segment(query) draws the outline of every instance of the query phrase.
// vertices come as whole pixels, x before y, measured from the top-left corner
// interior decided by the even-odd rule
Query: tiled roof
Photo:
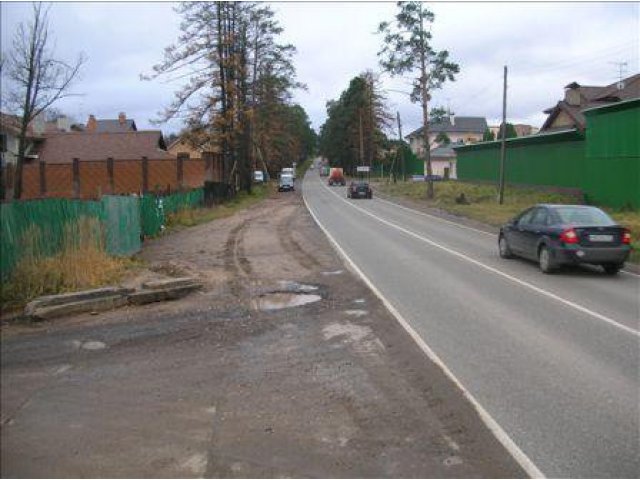
[[[633,99],[640,98],[640,73],[627,78],[622,81],[622,88],[618,87],[619,82],[615,82],[607,86],[583,86],[575,82],[568,85],[565,88],[577,90],[580,94],[581,100],[580,106],[570,104],[563,100],[559,101],[556,105],[543,111],[549,115],[542,126],[541,130],[556,130],[550,127],[558,114],[562,111],[566,112],[574,121],[575,126],[581,129],[585,129],[586,120],[582,112],[587,109],[610,104],[615,102]],[[558,128],[567,128],[565,126]]]
[[[441,122],[429,124],[429,132],[438,133],[468,133],[466,132],[482,134],[487,128],[486,117],[473,117],[455,116],[452,124],[449,117],[445,117]],[[422,133],[423,129],[422,126],[408,135],[407,138],[418,136]]]
[[[123,124],[117,119],[108,119],[106,120],[96,120],[96,133],[111,133],[133,131],[137,130],[134,120],[130,119],[126,119]]]
[[[133,132],[101,133],[73,132],[45,135],[45,139],[38,151],[39,158],[48,163],[71,163],[75,157],[83,161],[104,160],[110,157],[116,160],[136,160],[146,156],[149,160],[168,159],[175,158],[166,151],[164,141],[160,131],[131,131]]]
[[[18,134],[20,130],[20,121],[18,117],[14,115],[7,114],[0,112],[0,129],[10,132],[14,134]]]

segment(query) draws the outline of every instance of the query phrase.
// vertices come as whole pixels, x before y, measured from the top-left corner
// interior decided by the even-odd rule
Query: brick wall
[[[213,155],[207,168],[207,159],[193,159],[185,158],[166,160],[153,159],[88,161],[77,160],[77,170],[74,176],[74,164],[49,164],[35,162],[23,165],[23,199],[58,197],[90,199],[100,198],[104,194],[123,194],[142,193],[146,185],[146,191],[170,192],[188,188],[196,188],[202,186],[205,180],[222,181],[222,158],[218,155]]]

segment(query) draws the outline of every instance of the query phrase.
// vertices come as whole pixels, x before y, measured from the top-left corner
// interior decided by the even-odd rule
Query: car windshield
[[[598,208],[592,207],[559,207],[554,209],[559,218],[561,223],[576,226],[608,226],[615,225],[615,223],[608,215]]]

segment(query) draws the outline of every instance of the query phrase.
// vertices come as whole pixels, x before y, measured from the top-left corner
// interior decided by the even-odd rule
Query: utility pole
[[[501,144],[500,161],[499,191],[498,201],[501,206],[504,201],[505,173],[506,147],[506,115],[507,93],[507,67],[505,64],[504,69],[503,96],[503,112]]]
[[[359,132],[360,158],[360,165],[364,167],[364,141],[363,134],[362,113],[362,109],[360,109],[359,112]]]
[[[401,169],[403,181],[406,181],[406,176],[405,163],[402,146],[403,147],[402,127],[401,123],[400,114],[397,110],[397,118],[399,137],[400,144],[399,147],[399,153],[401,165]]]

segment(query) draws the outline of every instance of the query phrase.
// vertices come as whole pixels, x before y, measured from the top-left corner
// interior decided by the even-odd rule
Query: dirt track
[[[205,284],[204,290],[179,301],[120,310],[95,316],[85,315],[33,327],[29,332],[5,336],[2,347],[2,476],[232,477],[518,477],[524,474],[488,431],[459,392],[425,356],[367,288],[347,270],[306,211],[298,192],[277,194],[257,206],[229,218],[178,232],[150,243],[141,255],[156,272],[197,275]],[[298,291],[320,295],[320,301],[293,308],[264,311],[255,308],[265,294]],[[102,342],[104,348],[89,349],[90,342]]]

